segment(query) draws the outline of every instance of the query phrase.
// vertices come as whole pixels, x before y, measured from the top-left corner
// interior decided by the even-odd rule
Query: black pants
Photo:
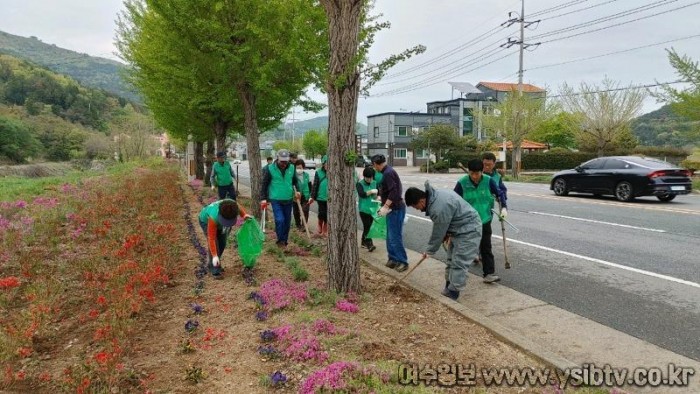
[[[360,217],[363,224],[363,230],[361,240],[362,238],[362,243],[366,245],[371,244],[373,244],[371,239],[366,238],[367,235],[370,229],[373,222],[373,217],[369,214],[364,212],[360,212]]]
[[[327,201],[317,201],[318,205],[318,219],[324,222],[327,222]]]
[[[481,257],[481,262],[483,270],[483,276],[495,273],[495,265],[494,256],[492,252],[492,244],[491,240],[492,234],[491,221],[483,224],[482,227],[482,236],[479,249]]]
[[[233,184],[229,184],[231,185],[223,186],[218,186],[218,191],[219,199],[224,199],[228,197],[229,198],[233,200],[236,200],[236,196],[235,189]]]
[[[299,206],[295,201],[293,207],[293,213],[295,221],[295,225],[299,228],[303,228],[304,226],[302,220],[301,222],[301,217],[300,213]],[[302,202],[301,204],[304,217],[308,224],[309,212],[309,205]],[[302,198],[302,201],[307,201],[309,198]]]

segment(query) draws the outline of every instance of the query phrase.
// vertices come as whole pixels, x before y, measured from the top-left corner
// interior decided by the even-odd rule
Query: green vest
[[[379,171],[375,171],[374,180],[375,180],[378,187],[381,187],[381,183],[383,178],[383,173]]]
[[[215,174],[216,181],[217,185],[215,186],[227,186],[233,184],[233,178],[231,175],[231,166],[230,162],[226,161],[222,165],[217,161],[212,165],[212,170]]]
[[[309,184],[310,179],[309,174],[304,171],[302,176],[302,180],[300,182],[298,175],[294,175],[297,176],[297,180],[299,185],[299,187],[298,191],[300,192],[302,196],[307,198],[310,197],[310,193]]]
[[[322,169],[320,169],[315,172],[319,178],[317,197],[315,200],[325,202],[328,198],[328,187],[327,172]]]
[[[373,207],[373,198],[370,196],[362,198],[361,196],[359,199],[359,211],[369,214],[373,214],[376,212],[376,208]],[[366,193],[370,190],[377,188],[377,184],[375,180],[371,181],[368,185],[363,179],[360,181],[356,182],[361,185],[365,193]]]
[[[475,187],[468,175],[461,178],[459,181],[463,191],[462,198],[478,212],[483,224],[490,222],[492,219],[492,214],[491,210],[494,205],[494,199],[491,193],[489,184],[491,177],[484,174],[479,184]]]
[[[502,178],[500,174],[497,170],[493,170],[495,171],[491,174],[488,174],[484,173],[484,175],[488,175],[489,176],[493,179],[497,186],[501,185],[500,184],[501,178]]]
[[[228,200],[233,201],[229,199],[224,199],[212,203],[205,207],[200,211],[199,217],[199,221],[204,223],[208,223],[208,218],[212,218],[217,224],[217,227],[220,227],[220,223],[218,221],[219,210],[220,204],[224,201]]]
[[[283,175],[277,164],[273,164],[267,167],[271,176],[271,182],[269,192],[269,199],[279,201],[291,201],[294,195],[293,184],[293,177],[296,176],[294,166],[289,165]]]

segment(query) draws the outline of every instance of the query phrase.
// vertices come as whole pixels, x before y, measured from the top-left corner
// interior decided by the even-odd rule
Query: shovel
[[[398,288],[399,284],[403,282],[422,262],[426,260],[428,256],[427,255],[423,257],[422,256],[421,260],[404,275],[393,284],[390,287],[390,289],[394,289]]]

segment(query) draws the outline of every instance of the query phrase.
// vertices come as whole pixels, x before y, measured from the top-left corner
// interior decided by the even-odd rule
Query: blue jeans
[[[218,256],[220,259],[226,246],[227,240],[227,233],[222,231],[221,232],[217,230],[216,249],[217,247]],[[199,223],[204,233],[207,244],[207,249],[209,249],[207,226],[207,223],[199,221]],[[212,265],[212,254],[210,250],[209,250],[208,257],[208,265]]]
[[[403,224],[406,213],[406,208],[404,205],[402,208],[394,209],[387,215],[387,230],[386,245],[389,259],[402,264],[408,264],[408,260],[402,237]]]
[[[292,202],[271,201],[275,223],[275,230],[277,237],[277,242],[287,244],[291,225],[292,211]]]
[[[218,195],[220,200],[228,197],[229,199],[236,200],[236,196],[235,189],[233,184],[229,184],[231,185],[223,186],[218,186]]]

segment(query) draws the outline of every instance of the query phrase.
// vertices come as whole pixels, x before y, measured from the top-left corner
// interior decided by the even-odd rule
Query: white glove
[[[378,193],[378,189],[372,189],[368,191],[367,194],[372,195],[376,195]]]
[[[507,215],[507,210],[506,208],[502,208],[500,212],[500,219],[502,220],[506,219]]]
[[[212,259],[212,262],[213,266],[218,267],[219,265],[219,258],[218,256],[214,256]]]
[[[383,217],[387,215],[391,212],[391,209],[386,206],[382,206],[378,212],[378,215],[381,217]]]
[[[215,190],[215,185],[211,185],[211,190]]]

